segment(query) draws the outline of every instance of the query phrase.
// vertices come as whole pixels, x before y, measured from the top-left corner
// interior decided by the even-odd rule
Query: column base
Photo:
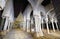
[[[37,32],[36,35],[37,37],[44,36],[43,33]]]
[[[27,30],[27,32],[30,32],[30,30]]]

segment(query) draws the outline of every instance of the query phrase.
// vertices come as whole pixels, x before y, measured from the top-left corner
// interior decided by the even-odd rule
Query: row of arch
[[[55,8],[50,9],[47,13],[46,11],[44,7],[44,6],[41,5],[41,2],[44,0],[29,0],[27,1],[31,4],[28,4],[28,5],[23,13],[24,19],[23,26],[23,30],[27,30],[25,31],[30,32],[30,28],[31,26],[32,28],[31,24],[35,24],[32,26],[35,26],[31,31],[33,31],[33,29],[35,30],[36,34],[37,37],[42,36],[44,36],[43,32],[41,27],[45,27],[43,25],[43,23],[46,23],[47,31],[49,35],[49,27],[48,23],[51,22],[52,24],[53,30],[55,33],[54,22],[56,25],[56,27],[58,31],[58,27],[57,22],[58,22],[56,16],[55,18],[55,13],[54,11],[52,15],[51,13],[54,9]],[[3,21],[1,25],[2,26],[3,25],[4,27],[3,30],[6,30],[8,26],[8,30],[10,28],[14,21],[14,15],[13,4],[12,0],[7,0],[7,2],[2,15]],[[5,20],[5,24],[4,21],[4,19]],[[2,24],[4,23],[4,25]],[[31,14],[32,14],[32,15],[31,16]],[[50,21],[49,22],[49,20],[50,20]],[[30,22],[31,22],[31,23],[30,24]],[[42,25],[41,26],[41,24],[42,24]]]
[[[56,27],[58,31],[58,24],[57,24],[57,18],[56,18],[55,12],[54,12],[54,8],[50,9],[47,13],[45,9],[44,6],[41,5],[41,3],[43,0],[28,0],[30,4],[26,7],[25,11],[23,12],[23,16],[24,16],[23,30],[27,30],[27,32],[30,32],[30,28],[31,26],[30,26],[30,20],[33,23],[34,20],[34,26],[36,27],[34,28],[35,29],[36,34],[38,38],[39,36],[45,36],[43,35],[42,28],[41,27],[43,27],[43,23],[46,23],[47,31],[49,35],[49,25],[48,25],[50,21],[52,23],[52,28],[53,28],[53,30],[55,32],[55,26],[54,26],[54,22],[56,24]],[[31,12],[33,13],[33,15],[31,15]],[[32,17],[32,19],[30,17]],[[33,19],[35,19],[33,20]],[[49,20],[51,20],[49,21]],[[42,23],[42,25],[41,24]],[[33,11],[33,12],[32,11]],[[53,13],[52,13],[53,12]],[[45,22],[44,22],[45,21]]]

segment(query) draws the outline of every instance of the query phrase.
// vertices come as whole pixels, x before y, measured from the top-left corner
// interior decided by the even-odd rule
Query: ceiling
[[[17,17],[20,11],[23,12],[24,11],[26,7],[29,3],[27,0],[13,0],[14,4],[14,11],[15,15],[13,16]],[[49,4],[50,2],[50,0],[44,0],[42,3],[43,6],[45,6]]]

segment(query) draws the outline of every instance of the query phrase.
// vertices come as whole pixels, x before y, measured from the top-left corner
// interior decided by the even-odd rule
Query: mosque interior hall
[[[0,39],[60,39],[60,0],[0,0]]]

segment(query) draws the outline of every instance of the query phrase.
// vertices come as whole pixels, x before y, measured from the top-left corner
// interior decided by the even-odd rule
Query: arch
[[[23,28],[25,31],[27,26],[27,32],[30,32],[30,16],[32,9],[31,5],[28,5],[23,13],[24,19],[24,23]]]

